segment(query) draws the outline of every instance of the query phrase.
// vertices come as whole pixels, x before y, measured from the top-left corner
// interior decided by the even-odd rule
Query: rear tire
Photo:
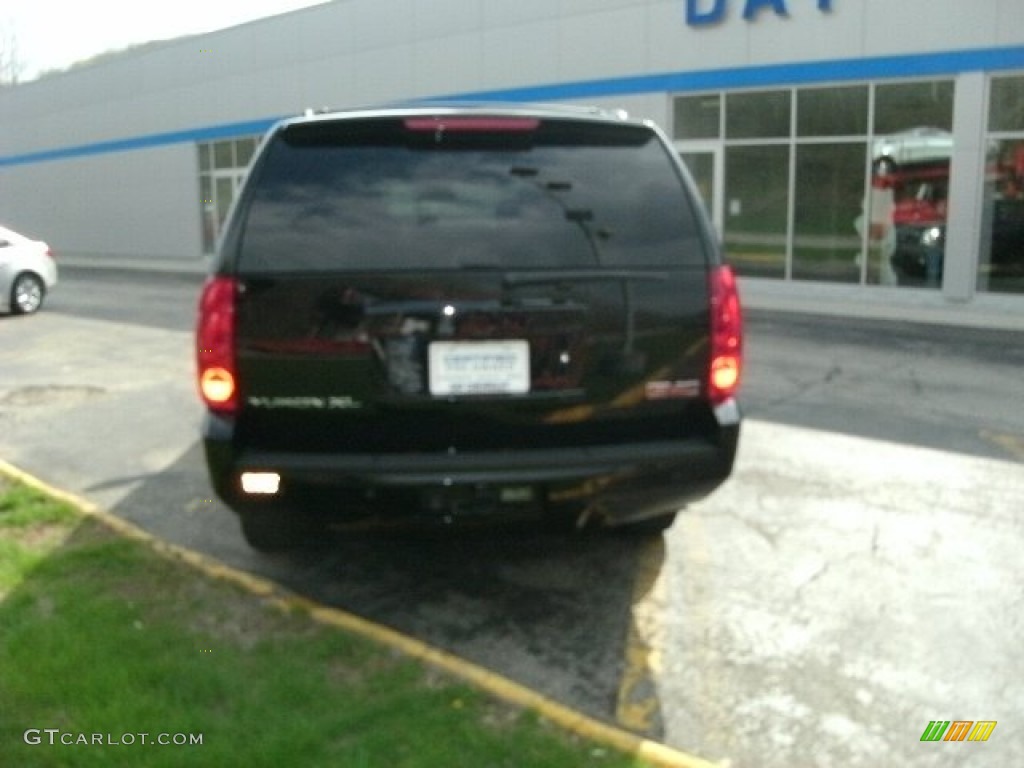
[[[268,508],[249,508],[238,512],[243,535],[247,543],[254,549],[264,553],[281,553],[300,548],[311,543],[320,529],[309,515],[294,510],[266,507]]]
[[[34,274],[26,272],[18,275],[15,279],[11,289],[10,304],[13,313],[20,315],[32,314],[38,310],[42,305],[45,294],[45,287],[41,279]]]

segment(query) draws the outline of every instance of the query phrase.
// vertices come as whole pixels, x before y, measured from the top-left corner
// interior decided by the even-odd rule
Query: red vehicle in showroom
[[[901,283],[923,283],[937,286],[941,281],[946,227],[949,178],[949,160],[945,159],[940,161],[903,165],[886,179],[894,190],[893,224],[896,232],[896,247],[892,257],[892,266]]]
[[[893,223],[896,235],[896,245],[891,262],[900,283],[938,286],[942,280],[948,211],[950,164],[948,158],[926,162],[901,165],[882,179],[894,189]],[[1024,174],[1024,151],[1014,163],[994,163],[989,166],[988,177],[990,205],[985,214],[982,261],[990,275],[1006,279],[1024,279]]]

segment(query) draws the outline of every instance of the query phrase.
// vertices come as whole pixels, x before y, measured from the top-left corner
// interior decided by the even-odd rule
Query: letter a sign
[[[689,26],[708,26],[718,24],[726,19],[729,4],[729,0],[686,0],[686,21]],[[747,21],[755,21],[764,9],[771,9],[777,16],[785,18],[789,16],[785,0],[743,0],[743,18]],[[832,9],[832,0],[816,0],[819,11],[829,13]]]

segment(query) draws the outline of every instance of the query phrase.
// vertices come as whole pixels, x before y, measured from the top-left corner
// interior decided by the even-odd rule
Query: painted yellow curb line
[[[979,433],[982,438],[1001,447],[1015,459],[1020,460],[1024,460],[1024,438],[1014,435],[995,432],[988,430],[984,430]]]
[[[348,631],[441,669],[507,702],[536,712],[569,732],[643,759],[660,768],[728,768],[728,762],[714,763],[627,732],[572,709],[498,674],[387,627],[291,593],[272,581],[239,570],[200,553],[165,541],[114,515],[87,500],[56,488],[0,459],[0,473],[74,507],[84,515],[97,520],[120,535],[144,544],[162,556],[186,563],[209,577],[236,585],[282,609],[301,611],[320,623]]]
[[[631,600],[632,618],[625,643],[624,668],[618,693],[615,718],[616,722],[635,732],[650,733],[656,721],[661,719],[660,704],[655,694],[654,678],[661,665],[661,654],[665,638],[662,630],[661,613],[666,601],[666,581],[662,566],[665,555],[664,538],[658,537],[643,549],[636,572]]]

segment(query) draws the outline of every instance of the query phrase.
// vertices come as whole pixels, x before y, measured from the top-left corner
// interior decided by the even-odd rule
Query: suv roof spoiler
[[[458,112],[486,112],[506,114],[525,113],[535,116],[590,118],[623,122],[631,120],[625,109],[609,109],[596,106],[555,103],[510,102],[477,100],[439,100],[427,99],[345,108],[317,107],[306,107],[302,114],[291,119],[299,119],[368,116],[377,114],[384,115],[394,112],[408,113],[414,111],[426,114]]]

